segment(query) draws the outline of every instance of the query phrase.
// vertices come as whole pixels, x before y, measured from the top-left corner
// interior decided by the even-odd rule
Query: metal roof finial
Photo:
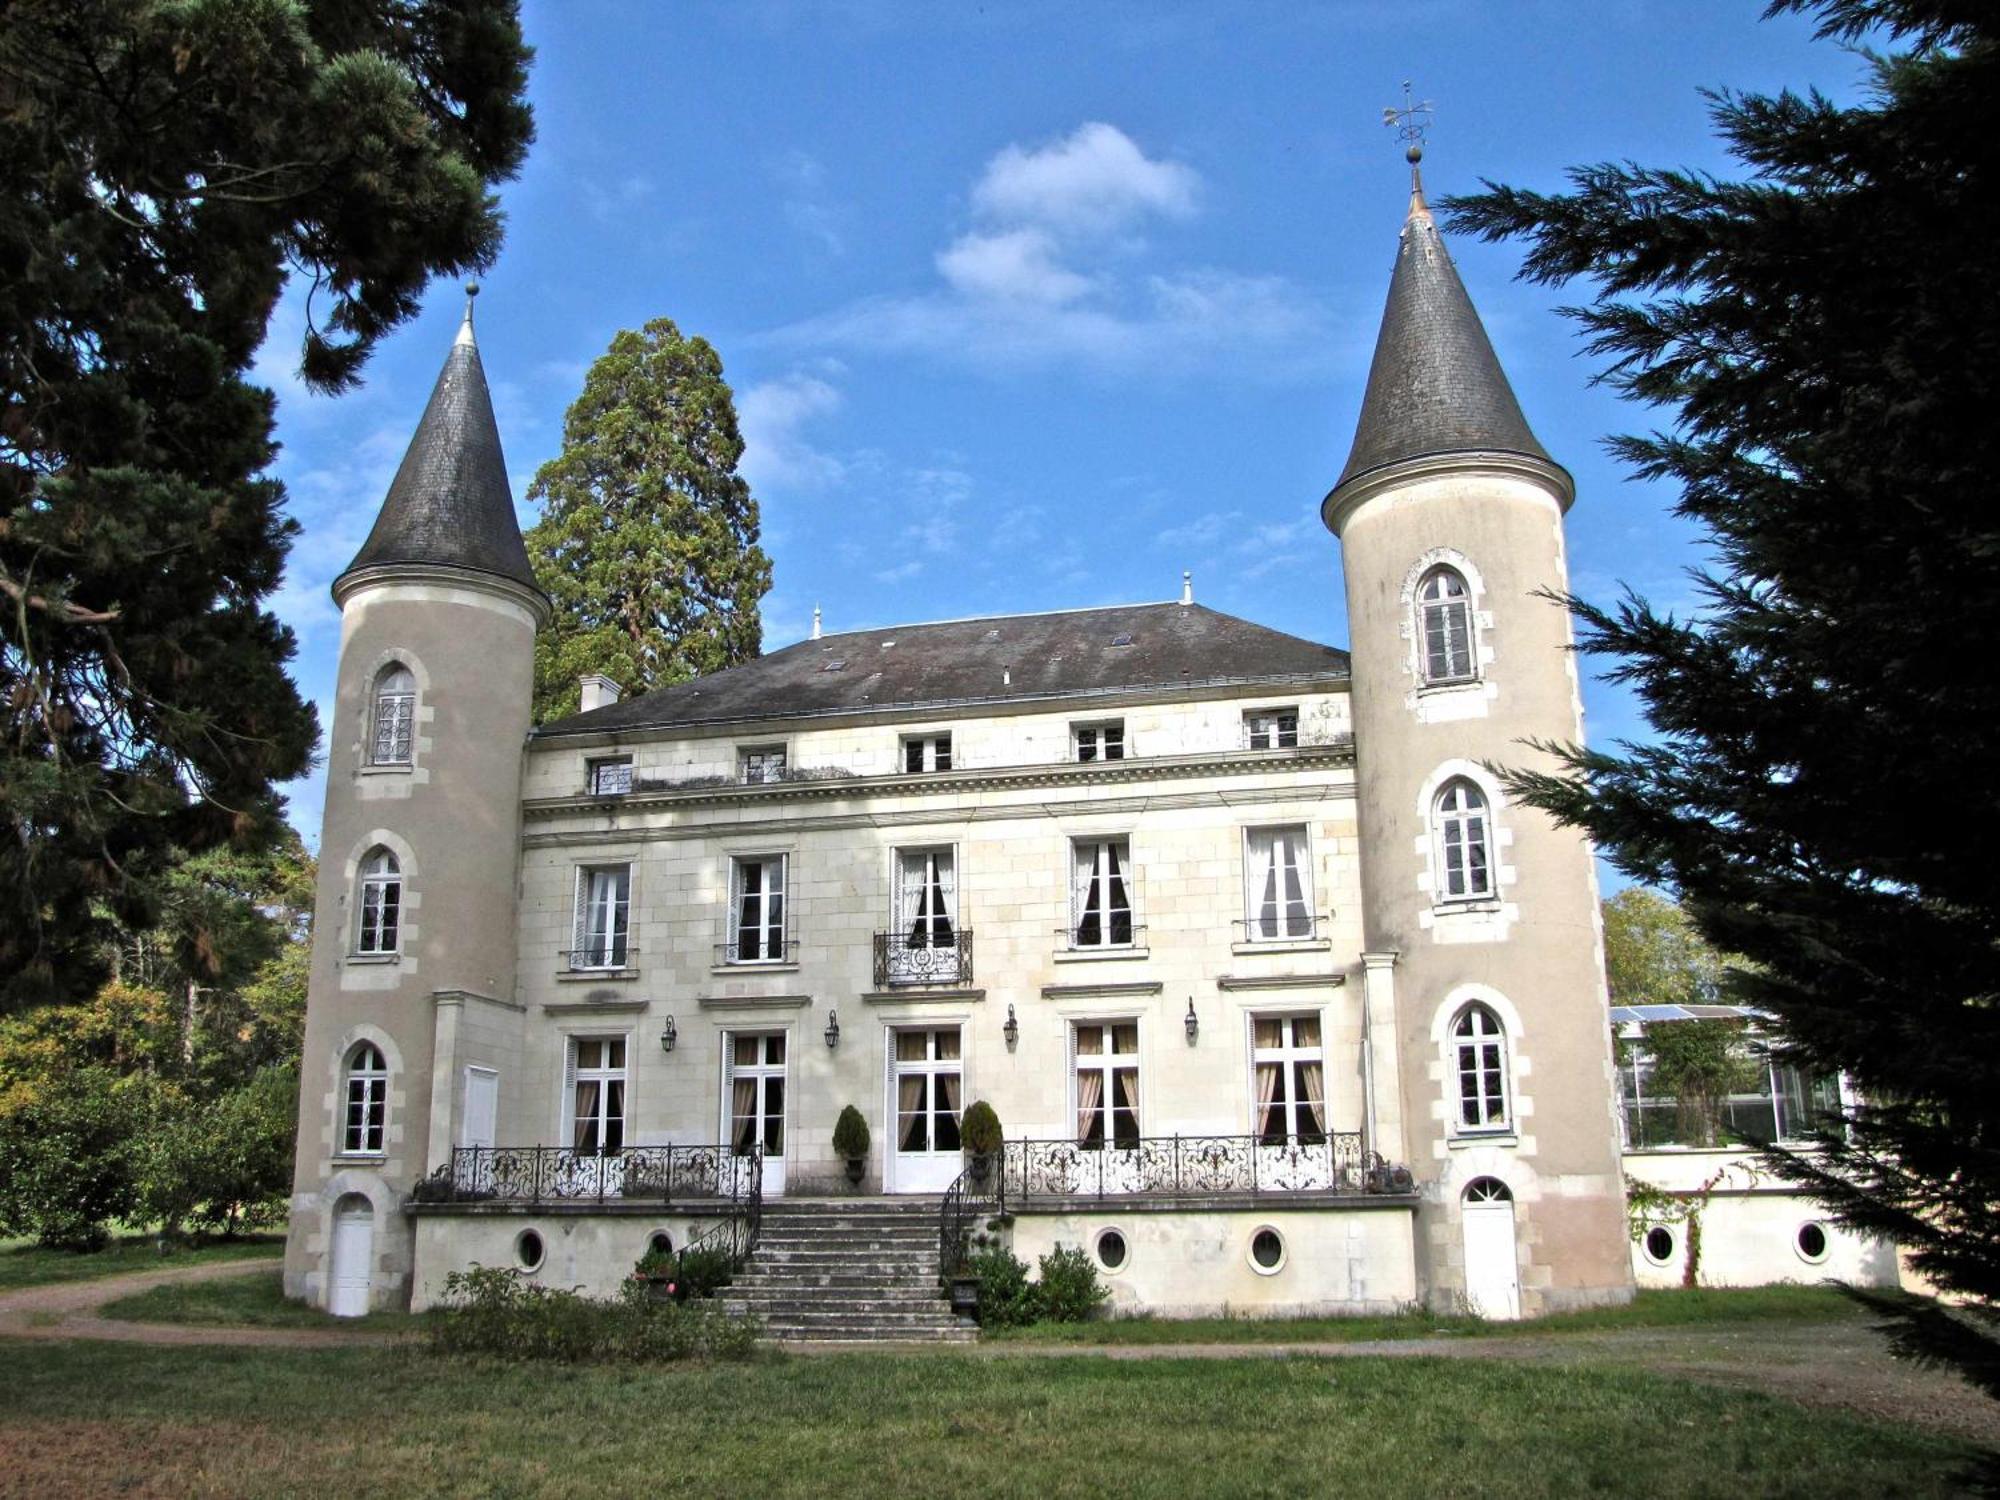
[[[1402,85],[1404,99],[1403,108],[1384,107],[1383,124],[1396,130],[1399,138],[1406,143],[1405,156],[1411,167],[1413,196],[1421,200],[1420,164],[1427,133],[1431,127],[1434,107],[1431,101],[1414,99],[1411,81],[1405,80]]]
[[[465,285],[466,300],[465,309],[460,330],[454,342],[456,344],[470,344],[474,343],[473,322],[473,304],[480,291],[478,282],[470,282]]]

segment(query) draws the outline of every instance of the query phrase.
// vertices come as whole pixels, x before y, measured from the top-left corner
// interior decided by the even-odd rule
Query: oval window
[[[537,1231],[530,1229],[521,1232],[516,1241],[517,1258],[522,1269],[532,1272],[540,1267],[545,1257],[545,1247],[541,1236]]]
[[[1275,1229],[1267,1227],[1258,1230],[1253,1236],[1250,1246],[1250,1255],[1254,1268],[1264,1274],[1273,1274],[1283,1266],[1285,1258],[1285,1247],[1283,1239]]]
[[[1127,1243],[1122,1233],[1114,1229],[1107,1229],[1098,1236],[1096,1246],[1098,1259],[1106,1270],[1115,1271],[1122,1267],[1128,1257],[1129,1251]]]
[[[1655,1264],[1666,1264],[1673,1256],[1677,1248],[1674,1233],[1666,1227],[1656,1225],[1648,1230],[1644,1238],[1643,1247],[1647,1258]]]
[[[648,1240],[648,1253],[663,1255],[669,1255],[673,1253],[673,1245],[669,1234],[664,1231],[655,1231]]]
[[[1818,1263],[1826,1258],[1829,1247],[1828,1237],[1823,1226],[1816,1222],[1809,1222],[1800,1226],[1795,1237],[1795,1246],[1800,1257],[1810,1263]]]

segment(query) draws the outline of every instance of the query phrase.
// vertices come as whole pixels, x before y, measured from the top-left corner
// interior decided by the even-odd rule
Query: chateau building
[[[648,1248],[725,1241],[749,1257],[744,1284],[781,1281],[796,1250],[873,1223],[926,1289],[972,1220],[992,1219],[1026,1259],[1061,1243],[1091,1252],[1123,1311],[1384,1311],[1420,1301],[1512,1318],[1629,1297],[1634,1286],[1593,868],[1586,841],[1509,798],[1490,762],[1537,763],[1530,742],[1582,738],[1580,699],[1564,614],[1540,596],[1566,585],[1563,522],[1573,484],[1531,432],[1415,186],[1351,455],[1322,508],[1341,544],[1352,653],[1222,615],[1193,601],[930,623],[813,638],[723,673],[632,698],[589,678],[578,715],[530,726],[532,638],[547,614],[520,540],[469,313],[369,539],[333,590],[342,612],[286,1290],[341,1313],[436,1301],[447,1273],[476,1262],[608,1293]],[[973,1099],[992,1103],[1007,1137],[997,1161],[966,1155],[960,1122]],[[870,1152],[852,1164],[834,1152],[834,1121],[851,1104],[870,1126]]]

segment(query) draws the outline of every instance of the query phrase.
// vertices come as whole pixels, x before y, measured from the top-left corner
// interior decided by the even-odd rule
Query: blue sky
[[[763,607],[767,650],[804,637],[817,603],[829,629],[1174,597],[1187,567],[1202,602],[1314,640],[1346,644],[1337,547],[1316,512],[1349,447],[1408,190],[1400,144],[1380,120],[1407,78],[1437,109],[1424,171],[1432,199],[1491,180],[1555,190],[1568,166],[1615,158],[1726,171],[1699,88],[1809,86],[1851,97],[1862,65],[1793,19],[1760,22],[1758,0],[1437,0],[1155,4],[737,0],[657,6],[526,0],[539,137],[521,177],[503,189],[508,242],[478,301],[479,336],[523,524],[533,472],[559,449],[563,412],[614,332],[663,315],[716,344],[735,390],[776,582]],[[364,539],[451,340],[464,298],[440,282],[423,314],[380,347],[359,390],[328,400],[297,387],[298,302],[281,305],[259,371],[279,392],[280,475],[303,530],[275,607],[300,636],[296,676],[327,717],[339,628],[326,588]],[[1603,436],[1649,423],[1599,387],[1558,304],[1582,298],[1515,283],[1520,249],[1453,239],[1455,257],[1538,437],[1579,481],[1570,529],[1573,586],[1602,600],[1627,583],[1661,603],[1684,602],[1699,549],[1662,489],[1631,483],[1601,451]],[[1594,742],[1644,734],[1629,698],[1595,681],[1585,693]],[[317,774],[290,788],[293,819],[315,844],[324,783]]]

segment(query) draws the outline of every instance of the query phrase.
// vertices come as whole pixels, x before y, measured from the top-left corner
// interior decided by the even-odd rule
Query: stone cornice
[[[344,608],[351,597],[369,588],[402,585],[439,586],[456,588],[508,601],[526,611],[537,628],[548,620],[552,606],[543,594],[509,578],[477,570],[434,564],[410,563],[382,563],[345,573],[335,580],[331,591],[337,607]]]
[[[1567,512],[1574,500],[1574,483],[1568,472],[1556,463],[1524,454],[1501,451],[1464,451],[1421,456],[1400,461],[1359,474],[1328,493],[1321,505],[1322,521],[1337,537],[1359,506],[1384,491],[1432,479],[1467,474],[1494,474],[1527,480],[1548,491],[1561,511]]]
[[[1345,973],[1343,972],[1277,974],[1264,976],[1233,974],[1219,976],[1215,982],[1219,991],[1237,991],[1312,988],[1320,988],[1344,985],[1346,978]]]
[[[758,784],[731,784],[635,791],[615,798],[585,794],[524,800],[523,813],[528,821],[545,821],[568,814],[629,813],[696,807],[744,809],[782,804],[978,793],[1091,786],[1141,785],[1195,777],[1268,775],[1276,768],[1346,769],[1354,764],[1354,741],[1348,736],[1332,743],[1275,750],[1238,750],[1172,757],[1140,757],[1108,762],[1052,762],[1031,765]],[[940,814],[940,821],[960,815],[954,811]],[[1265,797],[1265,788],[1251,795]]]

